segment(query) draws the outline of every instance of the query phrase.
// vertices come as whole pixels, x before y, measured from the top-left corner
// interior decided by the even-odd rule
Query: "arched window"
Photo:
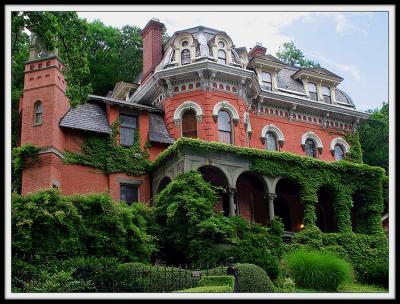
[[[182,137],[188,137],[197,138],[197,120],[195,111],[191,110],[186,110],[182,115]]]
[[[34,106],[34,125],[38,125],[42,124],[43,116],[43,112],[42,103],[41,101],[37,101]]]
[[[219,51],[218,49],[218,63],[225,64],[226,64],[226,54],[224,50],[220,49]]]
[[[266,145],[266,149],[270,151],[278,151],[277,139],[275,134],[272,132],[267,132],[265,137]]]
[[[344,150],[341,145],[337,144],[336,144],[334,148],[334,154],[335,160],[343,160],[344,158],[345,153]]]
[[[225,110],[221,110],[218,114],[218,121],[219,141],[228,144],[232,144],[232,122],[230,114],[226,111]]]
[[[271,91],[272,89],[272,81],[271,74],[267,72],[262,72],[261,74],[263,90],[264,89]]]
[[[182,49],[181,56],[181,63],[182,65],[189,64],[190,64],[191,59],[190,56],[190,51],[188,49],[184,49],[183,51]]]
[[[316,146],[313,140],[311,139],[307,139],[305,142],[305,148],[306,156],[312,157],[315,158],[317,157]]]

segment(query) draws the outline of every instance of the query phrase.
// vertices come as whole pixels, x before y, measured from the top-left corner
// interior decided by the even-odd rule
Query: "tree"
[[[359,129],[360,142],[363,150],[363,162],[369,165],[378,166],[383,167],[388,174],[389,166],[389,103],[383,103],[381,108],[367,111],[372,114],[368,119],[360,124]]]
[[[320,67],[320,63],[310,60],[306,58],[305,57],[301,50],[297,48],[296,47],[293,41],[289,42],[282,43],[284,44],[279,47],[279,51],[275,55],[281,60],[287,64],[302,67]]]

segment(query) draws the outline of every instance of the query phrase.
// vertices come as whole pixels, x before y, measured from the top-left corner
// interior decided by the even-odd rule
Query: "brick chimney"
[[[156,66],[158,65],[162,58],[163,53],[162,46],[162,37],[164,26],[164,24],[156,20],[152,19],[147,24],[142,31],[141,34],[143,42],[143,71],[142,82],[144,82],[148,77],[152,75]]]
[[[256,57],[258,57],[266,54],[267,49],[264,47],[263,47],[261,43],[256,43],[256,46],[250,50],[248,54],[249,58]]]

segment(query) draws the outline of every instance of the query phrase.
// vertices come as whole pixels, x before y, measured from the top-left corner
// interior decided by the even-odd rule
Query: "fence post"
[[[234,262],[234,258],[229,256],[228,261],[227,275],[233,275],[234,277],[234,292],[238,292],[238,269],[235,267]]]

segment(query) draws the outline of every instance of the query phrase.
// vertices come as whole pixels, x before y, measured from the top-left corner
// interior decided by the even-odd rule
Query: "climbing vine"
[[[357,132],[355,133],[348,133],[344,135],[344,139],[348,142],[350,146],[350,150],[348,154],[347,152],[346,159],[348,160],[357,163],[363,163],[362,156],[362,150],[359,138],[359,133]]]
[[[380,217],[383,211],[382,184],[384,177],[384,170],[378,167],[374,167],[364,164],[351,162],[346,160],[331,162],[322,161],[317,159],[295,155],[291,153],[267,151],[251,148],[238,147],[219,143],[203,141],[197,139],[181,138],[160,154],[158,158],[152,163],[151,168],[156,168],[164,161],[181,150],[192,149],[196,150],[233,153],[250,161],[252,170],[260,174],[273,177],[280,176],[293,180],[300,186],[300,199],[304,206],[304,221],[306,228],[315,227],[316,220],[315,205],[318,200],[317,192],[322,186],[327,186],[334,190],[334,207],[336,212],[338,232],[352,232],[350,212],[352,207],[353,194],[359,193],[363,195],[363,202],[359,209],[363,216],[360,220],[357,233],[378,234],[383,233]]]
[[[22,173],[23,169],[33,165],[36,160],[37,162],[37,155],[41,148],[35,146],[29,143],[12,149],[12,191],[19,193],[21,189],[22,181]]]
[[[136,175],[136,176],[144,174],[148,171],[150,163],[148,159],[148,152],[141,149],[140,144],[139,132],[135,132],[135,141],[133,146],[129,147],[123,147],[118,144],[119,128],[119,120],[112,124],[112,134],[109,136],[94,135],[87,137],[81,148],[81,153],[77,153],[68,151],[64,153],[66,163],[73,164],[78,164],[95,167],[101,169],[107,174],[123,172],[129,175]]]

